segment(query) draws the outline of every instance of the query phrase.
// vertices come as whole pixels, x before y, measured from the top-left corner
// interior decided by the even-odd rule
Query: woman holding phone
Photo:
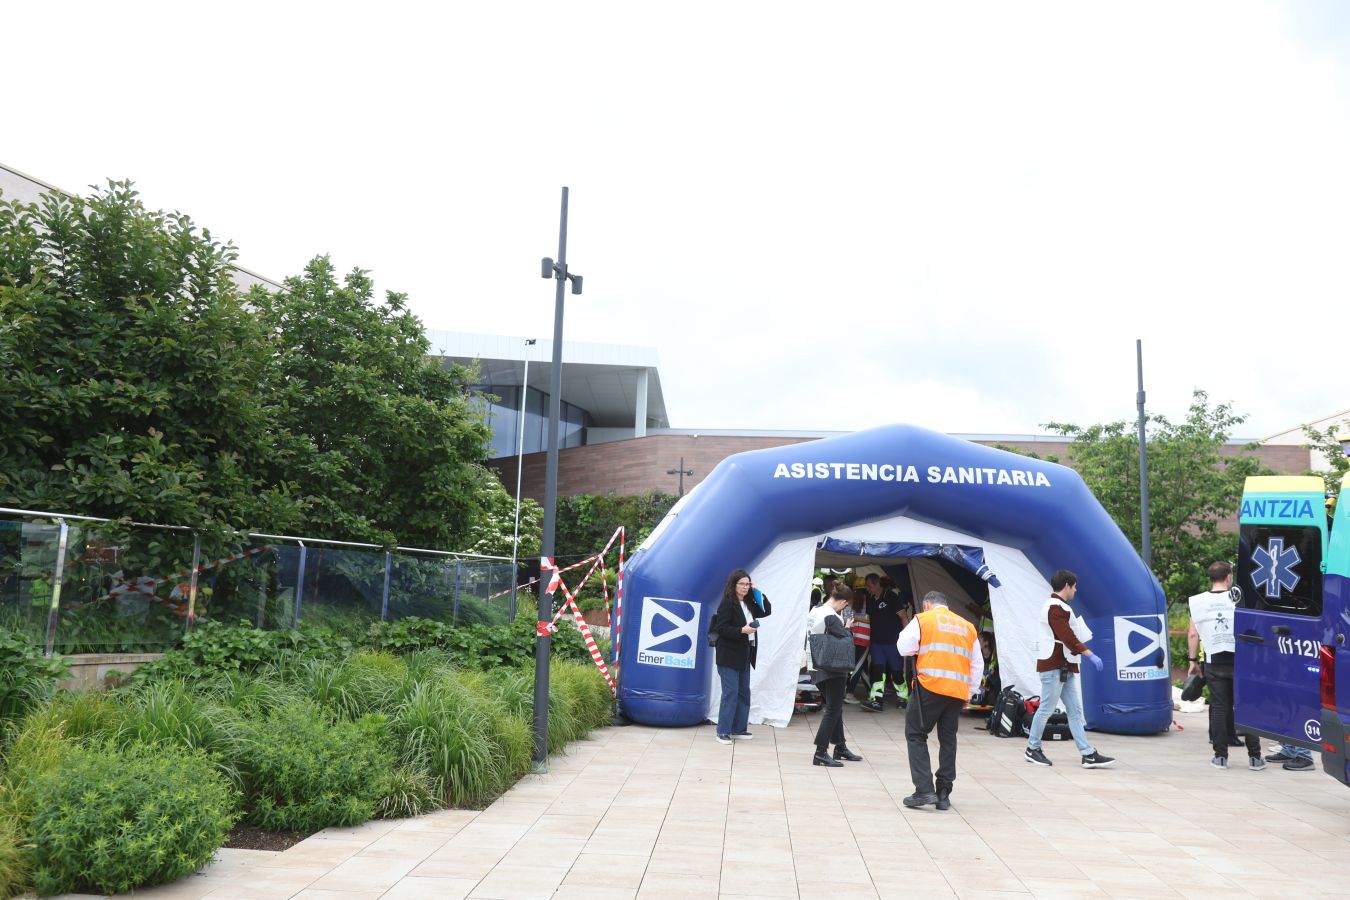
[[[737,568],[727,579],[719,605],[714,614],[709,630],[716,635],[715,659],[721,686],[721,697],[715,737],[722,744],[730,744],[732,740],[747,740],[753,737],[747,729],[751,695],[750,674],[757,657],[757,633],[761,618],[771,615],[771,603],[755,586],[747,570]]]
[[[824,700],[824,711],[815,736],[816,747],[812,765],[831,767],[842,767],[841,760],[862,761],[863,757],[850,751],[846,744],[842,720],[845,687],[849,676],[848,670],[838,671],[815,669],[811,672],[813,682],[817,685]],[[810,612],[808,619],[808,634],[825,634],[836,640],[851,644],[852,636],[844,624],[841,613],[853,602],[853,590],[842,584],[837,584],[823,604]],[[833,757],[829,753],[829,745],[834,744]]]

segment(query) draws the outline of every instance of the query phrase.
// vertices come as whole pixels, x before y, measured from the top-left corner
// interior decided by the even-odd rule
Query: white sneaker
[[[716,734],[715,737],[716,741],[722,744],[728,745],[732,743],[731,737],[726,735]]]
[[[854,705],[858,705],[861,703],[857,698],[850,695],[846,695],[844,699],[844,703]]]

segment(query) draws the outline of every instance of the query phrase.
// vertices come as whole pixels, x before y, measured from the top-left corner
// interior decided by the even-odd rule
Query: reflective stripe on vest
[[[974,646],[977,636],[975,629],[967,620],[945,608],[936,608],[919,614],[920,644],[916,664],[916,671],[920,684],[929,691],[965,701],[970,697],[972,686],[969,677],[973,667]]]

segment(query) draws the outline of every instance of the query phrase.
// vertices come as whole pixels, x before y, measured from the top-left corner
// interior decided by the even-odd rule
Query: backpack
[[[1067,713],[1055,711],[1050,716],[1047,722],[1042,735],[1042,741],[1060,741],[1072,739]],[[1032,722],[1040,706],[1041,699],[1038,695],[1025,700],[1025,710],[1022,728],[1024,734],[1030,735]]]
[[[1025,735],[1024,722],[1025,718],[1026,702],[1011,685],[1002,689],[994,703],[989,719],[989,732],[996,737],[1020,737]]]

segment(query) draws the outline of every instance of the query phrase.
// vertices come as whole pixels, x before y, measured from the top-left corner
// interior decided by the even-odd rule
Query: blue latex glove
[[[757,607],[761,610],[764,608],[762,591],[756,587],[751,589],[754,601]]]
[[[1088,661],[1093,665],[1096,671],[1100,672],[1103,670],[1104,664],[1100,656],[1094,654],[1087,657]]]

